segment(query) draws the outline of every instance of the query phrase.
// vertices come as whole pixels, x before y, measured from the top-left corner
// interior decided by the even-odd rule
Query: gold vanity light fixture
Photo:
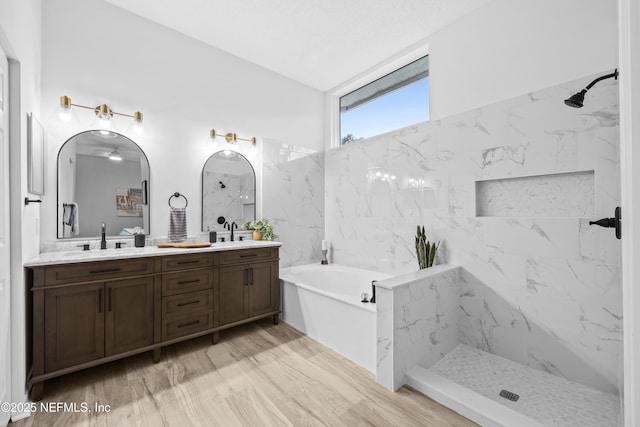
[[[60,96],[60,109],[59,116],[62,121],[69,121],[72,119],[71,106],[93,110],[96,114],[99,125],[104,128],[109,128],[111,124],[113,116],[116,115],[133,118],[134,119],[133,130],[137,133],[143,133],[143,115],[141,112],[137,111],[131,115],[114,111],[106,104],[102,104],[96,107],[91,107],[72,103],[70,98],[67,96]]]
[[[233,144],[237,144],[238,140],[250,142],[255,146],[257,142],[255,136],[249,139],[243,138],[238,137],[236,133],[228,133],[224,135],[217,133],[215,129],[210,129],[210,139],[213,143],[216,137],[223,137],[228,143]]]

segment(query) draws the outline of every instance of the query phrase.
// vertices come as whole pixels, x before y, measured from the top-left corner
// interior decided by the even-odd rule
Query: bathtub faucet
[[[371,303],[375,303],[376,301],[376,288],[375,284],[377,281],[378,280],[373,280],[371,286],[372,284],[372,296],[369,302]]]

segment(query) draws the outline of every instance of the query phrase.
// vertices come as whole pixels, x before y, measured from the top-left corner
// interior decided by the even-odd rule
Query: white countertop
[[[207,252],[270,247],[279,247],[283,243],[274,241],[264,241],[244,240],[246,241],[222,242],[213,243],[211,246],[203,248],[159,248],[156,246],[148,246],[140,248],[129,248],[115,249],[111,248],[103,250],[96,249],[87,251],[79,250],[75,251],[45,252],[31,259],[24,264],[24,267],[33,267],[60,264],[125,259],[134,258]]]

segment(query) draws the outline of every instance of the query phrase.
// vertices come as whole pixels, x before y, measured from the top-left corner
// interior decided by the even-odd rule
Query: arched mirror
[[[202,176],[202,230],[206,231],[222,224],[227,221],[231,224],[234,220],[239,226],[245,222],[255,220],[255,174],[251,163],[241,154],[230,150],[218,151],[210,156],[203,167]]]
[[[115,132],[101,130],[82,132],[68,139],[58,153],[58,177],[57,212],[58,238],[83,238],[100,236],[102,223],[106,224],[106,235],[111,236],[125,236],[140,233],[149,234],[149,207],[148,198],[150,175],[149,163],[145,154],[138,145],[128,138]]]

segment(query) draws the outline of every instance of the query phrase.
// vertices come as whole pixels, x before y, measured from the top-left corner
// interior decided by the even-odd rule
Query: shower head
[[[564,101],[566,105],[575,108],[579,108],[583,107],[584,99],[584,97],[587,91],[588,90],[584,89],[583,90],[573,95],[569,98]]]
[[[618,76],[618,71],[619,70],[615,69],[614,73],[599,77],[594,80],[582,90],[564,101],[566,105],[575,108],[579,108],[583,107],[584,103],[584,98],[587,91],[593,87],[597,83],[602,80],[607,79],[613,77],[617,80]]]

